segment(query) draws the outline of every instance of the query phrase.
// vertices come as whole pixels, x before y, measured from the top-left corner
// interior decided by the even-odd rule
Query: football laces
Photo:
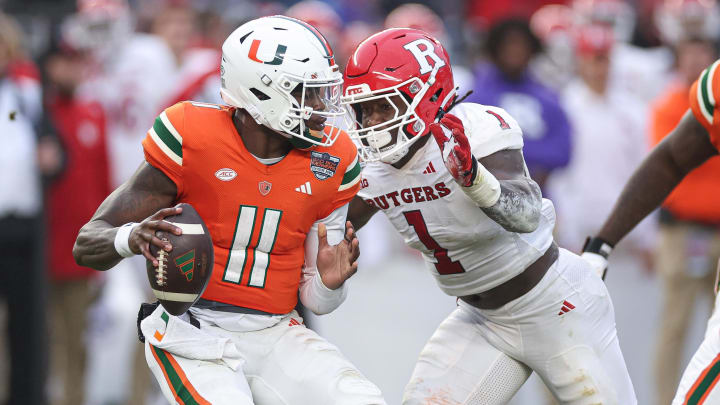
[[[158,265],[156,269],[156,282],[158,286],[164,286],[166,282],[167,276],[167,257],[168,253],[163,249],[159,249],[156,259],[158,260]],[[164,241],[167,241],[167,239],[163,238]]]

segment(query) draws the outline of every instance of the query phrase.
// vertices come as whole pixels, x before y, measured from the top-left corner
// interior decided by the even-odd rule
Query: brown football
[[[173,248],[168,252],[151,244],[150,249],[152,255],[157,258],[160,266],[154,267],[151,261],[147,260],[147,275],[153,292],[163,306],[170,314],[178,316],[186,312],[200,297],[204,291],[210,279],[214,261],[214,254],[212,240],[207,227],[198,213],[190,204],[182,203],[177,205],[183,209],[180,214],[166,217],[165,221],[172,223],[184,230],[180,236],[162,231],[155,232],[158,238],[169,241]]]

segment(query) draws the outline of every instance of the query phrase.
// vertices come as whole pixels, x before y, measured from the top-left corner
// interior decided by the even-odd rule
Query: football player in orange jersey
[[[582,256],[592,263],[598,274],[604,276],[607,269],[607,259],[614,246],[653,210],[659,206],[688,173],[709,159],[717,156],[720,149],[720,112],[717,101],[720,96],[720,59],[702,72],[690,89],[690,108],[677,125],[652,151],[631,176],[603,226],[596,236],[587,240]],[[690,404],[695,405],[720,403],[720,387],[717,383],[720,378],[720,298],[718,293],[718,278],[715,285],[716,296],[714,312],[708,322],[705,339],[695,353],[683,374],[672,405]],[[717,204],[717,201],[708,200],[706,204]]]
[[[347,134],[328,124],[346,117],[339,101],[342,78],[327,42],[314,27],[280,15],[250,21],[233,32],[223,45],[221,95],[230,107],[185,101],[165,110],[155,121],[143,142],[145,161],[130,180],[113,192],[79,233],[73,253],[77,263],[105,271],[126,257],[140,253],[157,265],[149,250],[150,243],[170,251],[173,247],[154,236],[158,230],[180,234],[182,230],[162,220],[180,210],[171,206],[179,202],[191,203],[204,220],[213,238],[215,263],[211,281],[199,301],[182,317],[171,316],[160,306],[142,322],[147,361],[169,403],[198,404],[386,404],[378,388],[366,379],[335,347],[304,326],[294,309],[298,295],[305,306],[319,315],[333,310],[346,298],[345,280],[355,273],[360,249],[351,223],[345,221],[348,203],[358,191],[360,174],[357,151]]]

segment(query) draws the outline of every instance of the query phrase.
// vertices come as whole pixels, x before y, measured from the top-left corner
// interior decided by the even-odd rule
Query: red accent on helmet
[[[414,54],[404,47],[418,40],[429,41],[433,46],[432,52],[444,62],[444,66],[440,67],[435,75],[435,79],[415,108],[415,112],[425,124],[421,134],[413,129],[413,125],[407,125],[404,129],[409,136],[426,135],[430,125],[437,119],[439,110],[448,108],[456,91],[448,53],[439,41],[423,31],[407,28],[392,28],[377,33],[364,40],[350,57],[345,70],[345,89],[366,84],[372,92],[381,91],[415,78],[425,83],[431,78],[432,70],[425,70]],[[409,100],[413,100],[420,88],[415,81],[400,87],[399,91]],[[430,57],[424,57],[426,64],[434,68],[437,62]],[[427,48],[421,51],[428,52]]]
[[[591,54],[605,54],[609,53],[613,46],[615,41],[614,35],[612,29],[603,25],[588,25],[580,28],[576,34],[576,49],[578,54],[588,55]]]

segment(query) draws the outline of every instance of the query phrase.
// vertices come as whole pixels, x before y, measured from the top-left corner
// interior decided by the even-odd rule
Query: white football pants
[[[164,311],[161,305],[155,312],[143,321],[143,331],[146,337],[146,358],[150,368],[160,385],[165,398],[172,404],[250,405],[386,405],[379,389],[358,371],[340,352],[337,348],[303,325],[302,320],[294,310],[272,327],[248,332],[232,332],[200,320],[200,330],[177,317],[168,316],[170,323],[163,320]]]
[[[480,310],[459,300],[458,307],[438,328],[422,351],[410,381],[405,390],[403,404],[494,405],[507,403],[526,380],[532,371],[536,371],[560,404],[585,405],[595,404],[612,405],[633,405],[638,403],[619,345],[616,331],[613,305],[603,282],[584,260],[564,249],[560,249],[559,257],[539,283],[531,291],[499,308],[491,310]]]
[[[691,359],[683,374],[672,405],[698,405],[702,404],[709,405],[715,405],[720,404],[720,388],[717,384],[720,377],[720,295],[716,294],[714,310],[708,322],[704,340]]]

